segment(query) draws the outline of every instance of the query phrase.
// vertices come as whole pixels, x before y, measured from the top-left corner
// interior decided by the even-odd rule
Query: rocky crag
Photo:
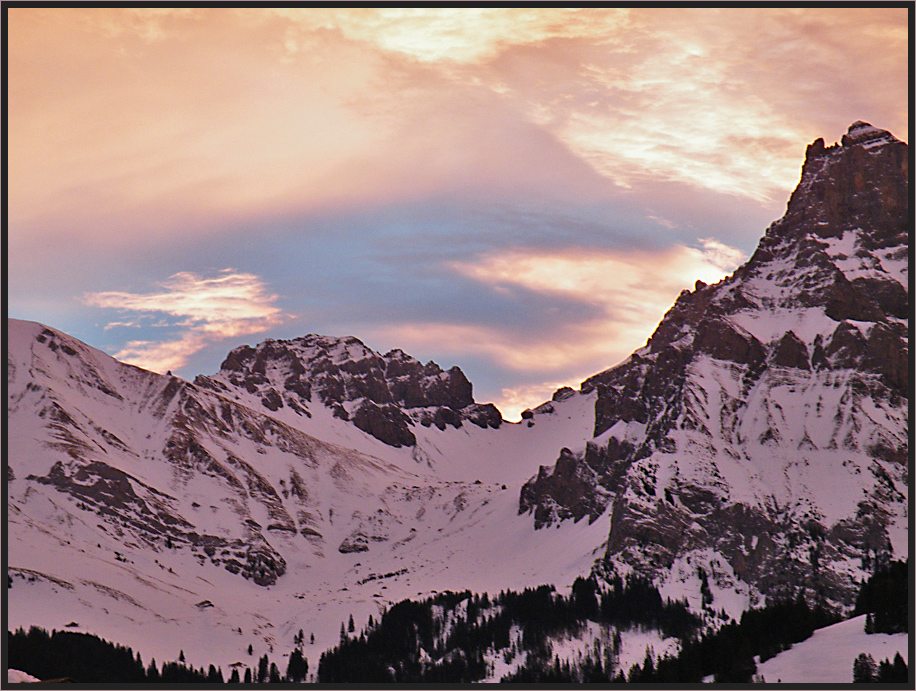
[[[332,408],[336,417],[352,422],[356,427],[387,444],[396,447],[416,445],[416,438],[410,427],[415,423],[444,430],[446,426],[459,427],[466,421],[481,427],[498,428],[503,421],[500,412],[491,404],[478,404],[473,400],[471,384],[457,365],[445,372],[432,360],[425,365],[397,348],[381,356],[355,338],[337,338],[310,335],[293,340],[267,340],[256,347],[242,346],[231,351],[215,377],[197,377],[196,383],[222,392],[237,386],[259,395],[263,406],[271,412],[287,406],[298,414],[308,416],[313,396],[322,404]]]

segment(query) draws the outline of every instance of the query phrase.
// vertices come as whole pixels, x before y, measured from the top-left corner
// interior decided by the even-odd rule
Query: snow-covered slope
[[[870,654],[877,664],[884,660],[893,661],[897,653],[909,664],[909,641],[907,633],[887,634],[864,634],[865,614],[818,630],[808,639],[758,665],[758,672],[767,683],[788,682],[810,684],[848,684],[853,681],[853,662],[861,653]]]
[[[38,682],[39,679],[20,670],[12,669],[8,669],[7,674],[7,683],[29,683]]]

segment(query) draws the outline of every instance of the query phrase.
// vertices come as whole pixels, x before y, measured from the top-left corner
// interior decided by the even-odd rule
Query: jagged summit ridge
[[[801,586],[819,600],[843,607],[856,586],[847,564],[906,552],[908,420],[908,146],[886,132],[857,121],[840,144],[825,149],[822,139],[809,146],[799,185],[790,198],[785,216],[771,225],[750,260],[720,283],[683,291],[645,345],[623,363],[583,381],[580,392],[596,394],[594,439],[562,450],[554,467],[545,467],[522,488],[519,510],[532,512],[536,526],[613,512],[606,563],[633,566],[659,579],[689,555],[713,550],[736,576],[765,594],[789,593]]]
[[[854,143],[862,143],[867,142],[875,144],[893,141],[899,141],[889,131],[874,127],[869,123],[862,121],[856,121],[851,125],[841,141],[843,146],[848,146]]]
[[[391,446],[414,446],[417,440],[410,428],[416,424],[443,429],[447,426],[460,427],[465,420],[482,427],[499,427],[503,419],[493,404],[479,404],[474,401],[471,384],[458,366],[445,371],[434,362],[422,363],[397,348],[381,356],[354,337],[338,338],[316,335],[309,335],[291,340],[267,340],[255,347],[242,346],[231,351],[224,361],[218,374],[212,377],[197,377],[196,383],[221,390],[236,387],[260,396],[262,405],[272,412],[287,406],[298,414],[308,416],[313,401],[331,408],[336,416]]]
[[[864,237],[877,244],[892,241],[899,233],[904,233],[909,203],[908,172],[908,146],[886,131],[860,121],[851,126],[839,143],[826,148],[821,137],[808,146],[799,184],[789,199],[786,215],[767,230],[767,236],[805,233],[826,237],[838,237],[848,230],[859,229]]]

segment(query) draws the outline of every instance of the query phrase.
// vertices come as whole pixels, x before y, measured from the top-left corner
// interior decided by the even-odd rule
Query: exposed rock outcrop
[[[413,446],[416,442],[411,426],[459,427],[466,421],[481,427],[497,428],[503,423],[501,413],[491,404],[477,404],[473,398],[471,384],[458,366],[444,371],[435,362],[422,363],[398,349],[379,355],[354,338],[334,338],[310,335],[292,340],[268,340],[256,347],[244,346],[235,349],[225,358],[218,376],[196,378],[196,384],[220,390],[236,387],[258,394],[262,405],[269,411],[277,411],[285,405],[301,415],[308,415],[314,397],[334,411],[335,417],[352,422],[358,428],[391,446]]]

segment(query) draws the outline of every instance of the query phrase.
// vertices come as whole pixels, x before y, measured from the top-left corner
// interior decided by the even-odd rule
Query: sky
[[[229,350],[239,345],[309,334],[356,337],[381,354],[395,348],[447,368],[458,364],[474,385],[475,400],[495,403],[508,419],[624,359],[645,342],[680,291],[727,276],[751,254],[767,226],[783,214],[809,143],[821,136],[831,144],[859,119],[909,140],[908,10],[904,8],[619,8],[557,9],[31,8],[8,8],[7,315],[56,327],[127,362],[188,378],[216,372]]]

